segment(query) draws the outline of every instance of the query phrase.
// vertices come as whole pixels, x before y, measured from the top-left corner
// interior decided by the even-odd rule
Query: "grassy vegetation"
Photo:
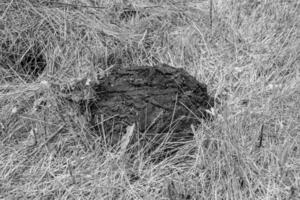
[[[2,0],[0,4],[0,148],[0,199],[209,199],[299,199],[300,177],[300,53],[300,10],[298,1],[276,0],[262,1],[232,0],[228,1],[214,0],[211,8],[210,1],[134,0],[123,1],[99,0],[58,0],[54,1],[30,0],[14,1]],[[220,104],[215,107],[216,119],[212,122],[203,122],[195,131],[195,140],[186,145],[174,156],[155,164],[141,158],[129,163],[125,154],[101,147],[100,143],[87,127],[86,119],[78,115],[73,107],[61,101],[61,94],[52,88],[70,87],[78,80],[95,80],[104,73],[110,63],[122,61],[123,65],[154,65],[161,62],[177,67],[183,67],[200,81],[207,84],[210,94],[219,99]],[[46,68],[39,77],[24,71],[24,62],[39,56],[45,59]],[[138,12],[123,12],[129,7]],[[140,177],[133,182],[132,176]]]

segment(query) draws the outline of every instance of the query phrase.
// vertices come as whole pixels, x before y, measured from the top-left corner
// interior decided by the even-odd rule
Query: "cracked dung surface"
[[[200,119],[210,118],[209,114],[205,111],[213,106],[213,99],[207,93],[207,88],[205,84],[199,82],[183,69],[175,68],[164,64],[157,66],[137,66],[128,68],[116,67],[112,69],[109,75],[100,79],[98,84],[92,85],[93,93],[93,98],[89,100],[85,100],[81,101],[80,106],[81,112],[89,114],[91,127],[100,135],[105,135],[111,144],[115,144],[121,139],[126,130],[126,127],[135,123],[137,128],[136,132],[131,140],[132,142],[141,141],[145,144],[152,143],[159,144],[166,139],[164,136],[168,136],[168,141],[176,142],[184,140],[190,140],[193,136],[190,129],[191,124],[195,125],[200,123]]]

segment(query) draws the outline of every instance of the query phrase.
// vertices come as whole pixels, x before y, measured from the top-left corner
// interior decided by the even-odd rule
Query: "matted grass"
[[[220,1],[175,1],[168,0],[144,1],[115,1],[67,0],[47,1],[27,0],[17,1],[3,0],[0,4],[0,35],[1,39],[0,80],[0,199],[230,199],[299,199],[300,176],[300,26],[299,2],[278,0],[268,1]],[[161,62],[177,67],[183,67],[200,81],[207,84],[209,92],[221,102],[214,110],[216,118],[213,122],[203,122],[199,127],[195,127],[195,139],[180,149],[177,154],[158,163],[150,162],[140,151],[133,162],[123,152],[116,152],[102,144],[98,137],[88,129],[86,119],[78,114],[74,105],[64,104],[59,88],[71,87],[74,82],[84,80],[96,80],[111,64],[119,62],[128,65],[154,65]],[[23,63],[34,55],[41,55],[47,67],[33,76]]]

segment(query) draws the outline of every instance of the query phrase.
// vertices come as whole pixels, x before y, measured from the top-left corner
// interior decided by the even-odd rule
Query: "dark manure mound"
[[[193,136],[191,129],[191,124],[195,125],[200,123],[202,119],[207,119],[212,117],[205,111],[211,108],[214,103],[213,99],[207,93],[207,88],[205,84],[199,82],[184,70],[165,65],[151,67],[147,66],[139,66],[127,68],[114,68],[109,75],[99,80],[99,84],[92,86],[94,93],[93,99],[87,100],[82,100],[80,104],[80,108],[83,113],[89,113],[90,121],[93,130],[102,136],[104,135],[108,143],[114,145],[121,140],[129,125],[136,124],[135,134],[131,138],[129,149],[134,145],[140,145],[140,147],[153,151],[156,147],[164,142],[175,143],[179,143],[183,141],[191,140]]]

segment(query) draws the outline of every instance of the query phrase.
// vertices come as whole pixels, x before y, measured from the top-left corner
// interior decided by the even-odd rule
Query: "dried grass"
[[[300,117],[299,57],[300,53],[299,1],[269,1],[179,1],[164,0],[150,1],[97,1],[87,0],[69,1],[35,1],[31,0],[13,1],[4,0],[0,4],[0,142],[0,198],[7,199],[226,199],[299,199]],[[65,104],[59,91],[71,86],[74,79],[94,81],[98,75],[102,75],[112,62],[109,55],[115,55],[115,59],[121,59],[124,65],[153,65],[161,61],[177,67],[183,67],[200,80],[208,85],[210,93],[219,99],[220,105],[215,108],[218,117],[212,122],[203,124],[195,130],[195,140],[186,145],[173,156],[158,163],[149,162],[140,151],[134,162],[125,156],[125,146],[118,155],[87,128],[86,117],[77,115],[76,105]],[[48,66],[37,79],[29,80],[20,75],[21,60],[32,49],[37,45]],[[126,20],[121,20],[122,10],[131,3],[130,9],[137,11],[133,17]],[[128,141],[122,145],[127,146]]]

